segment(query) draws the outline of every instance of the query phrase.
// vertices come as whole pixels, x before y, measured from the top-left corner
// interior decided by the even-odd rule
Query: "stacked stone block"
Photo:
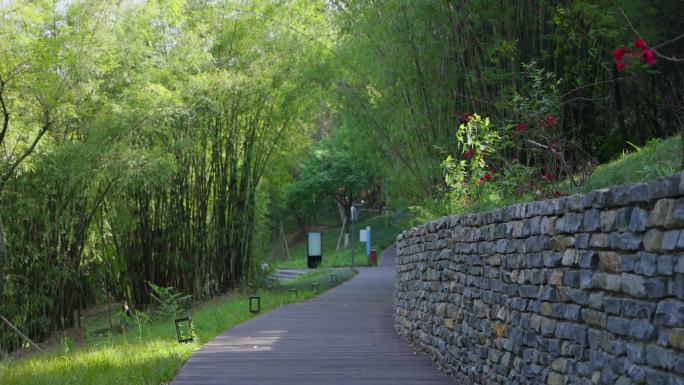
[[[395,291],[395,328],[401,336],[429,355],[460,384],[647,384],[684,385],[684,178],[681,173],[649,182],[598,190],[587,194],[515,205],[483,213],[445,217],[402,233],[397,239],[397,277]]]

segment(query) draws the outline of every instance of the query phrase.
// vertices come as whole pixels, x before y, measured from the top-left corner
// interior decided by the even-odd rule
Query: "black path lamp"
[[[191,317],[184,317],[175,319],[175,323],[177,339],[179,343],[184,343],[193,342],[194,339],[192,321]]]
[[[260,304],[261,306],[260,296],[259,296],[253,295],[255,296],[249,296],[249,311],[253,314],[259,313],[260,311]]]
[[[293,296],[294,294],[294,298],[297,298],[298,294],[297,289],[293,288],[289,289],[289,297],[291,301]]]
[[[319,292],[319,283],[317,282],[315,282],[311,284],[311,287],[314,294],[318,294]]]

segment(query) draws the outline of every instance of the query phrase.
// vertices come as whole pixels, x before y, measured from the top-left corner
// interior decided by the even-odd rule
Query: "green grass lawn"
[[[597,189],[623,184],[640,182],[671,174],[680,171],[682,156],[681,139],[678,135],[664,140],[656,139],[652,140],[645,146],[633,149],[633,151],[611,162],[600,165],[595,169],[585,184],[579,188],[577,192],[587,192]]]
[[[382,214],[372,214],[366,213],[359,222],[354,225],[354,242],[349,243],[355,246],[354,266],[369,266],[369,260],[365,252],[365,243],[358,241],[359,230],[371,226],[371,246],[377,249],[379,258],[382,250],[393,243],[401,230],[392,217]],[[322,267],[347,267],[352,265],[352,248],[335,251],[340,232],[340,224],[322,230],[322,246],[323,252]],[[274,268],[307,268],[306,248],[307,244],[305,239],[290,249],[292,259],[288,260],[282,257],[274,261]]]
[[[0,363],[0,385],[61,385],[72,384],[77,385],[164,384],[172,380],[185,361],[202,345],[227,329],[255,317],[248,310],[248,301],[245,294],[235,293],[206,302],[189,312],[192,317],[196,336],[195,342],[184,344],[176,343],[174,320],[155,321],[139,324],[135,322],[122,334],[88,337],[85,346],[69,352],[62,351],[37,354],[17,361]],[[261,314],[284,304],[308,299],[315,296],[311,284],[318,281],[321,293],[339,283],[330,283],[329,275],[336,273],[341,283],[355,275],[351,269],[321,270],[303,275],[287,283],[271,289],[260,289],[257,294],[261,296]],[[292,287],[298,290],[296,299],[288,292]]]
[[[598,189],[611,187],[617,185],[641,182],[672,174],[681,171],[682,157],[681,136],[677,135],[666,139],[653,139],[641,147],[633,146],[631,151],[610,162],[597,166],[587,178],[579,174],[573,176],[574,186],[568,178],[562,180],[553,188],[567,194],[584,193]],[[470,203],[467,207],[453,205],[446,199],[436,199],[428,198],[408,208],[410,212],[406,227],[419,225],[436,218],[448,215],[483,212],[514,204],[528,202],[534,200],[535,196],[528,194],[502,197],[498,194],[484,195]]]

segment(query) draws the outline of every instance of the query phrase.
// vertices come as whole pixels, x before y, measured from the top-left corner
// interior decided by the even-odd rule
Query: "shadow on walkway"
[[[283,306],[231,329],[205,345],[191,357],[171,385],[207,384],[256,385],[280,384],[285,385],[387,385],[410,384],[438,385],[455,383],[437,369],[428,358],[415,354],[414,349],[399,338],[393,330],[392,299],[395,276],[394,264],[395,252],[394,247],[384,250],[379,267],[361,269],[358,275],[351,280],[307,302]]]

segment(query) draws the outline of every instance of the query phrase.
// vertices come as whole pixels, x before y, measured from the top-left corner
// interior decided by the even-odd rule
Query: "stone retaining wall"
[[[598,190],[587,194],[516,205],[484,213],[446,217],[404,232],[397,238],[397,278],[395,292],[395,328],[401,336],[429,355],[460,384],[646,384],[684,385],[684,205],[684,178],[681,173],[649,182]]]

